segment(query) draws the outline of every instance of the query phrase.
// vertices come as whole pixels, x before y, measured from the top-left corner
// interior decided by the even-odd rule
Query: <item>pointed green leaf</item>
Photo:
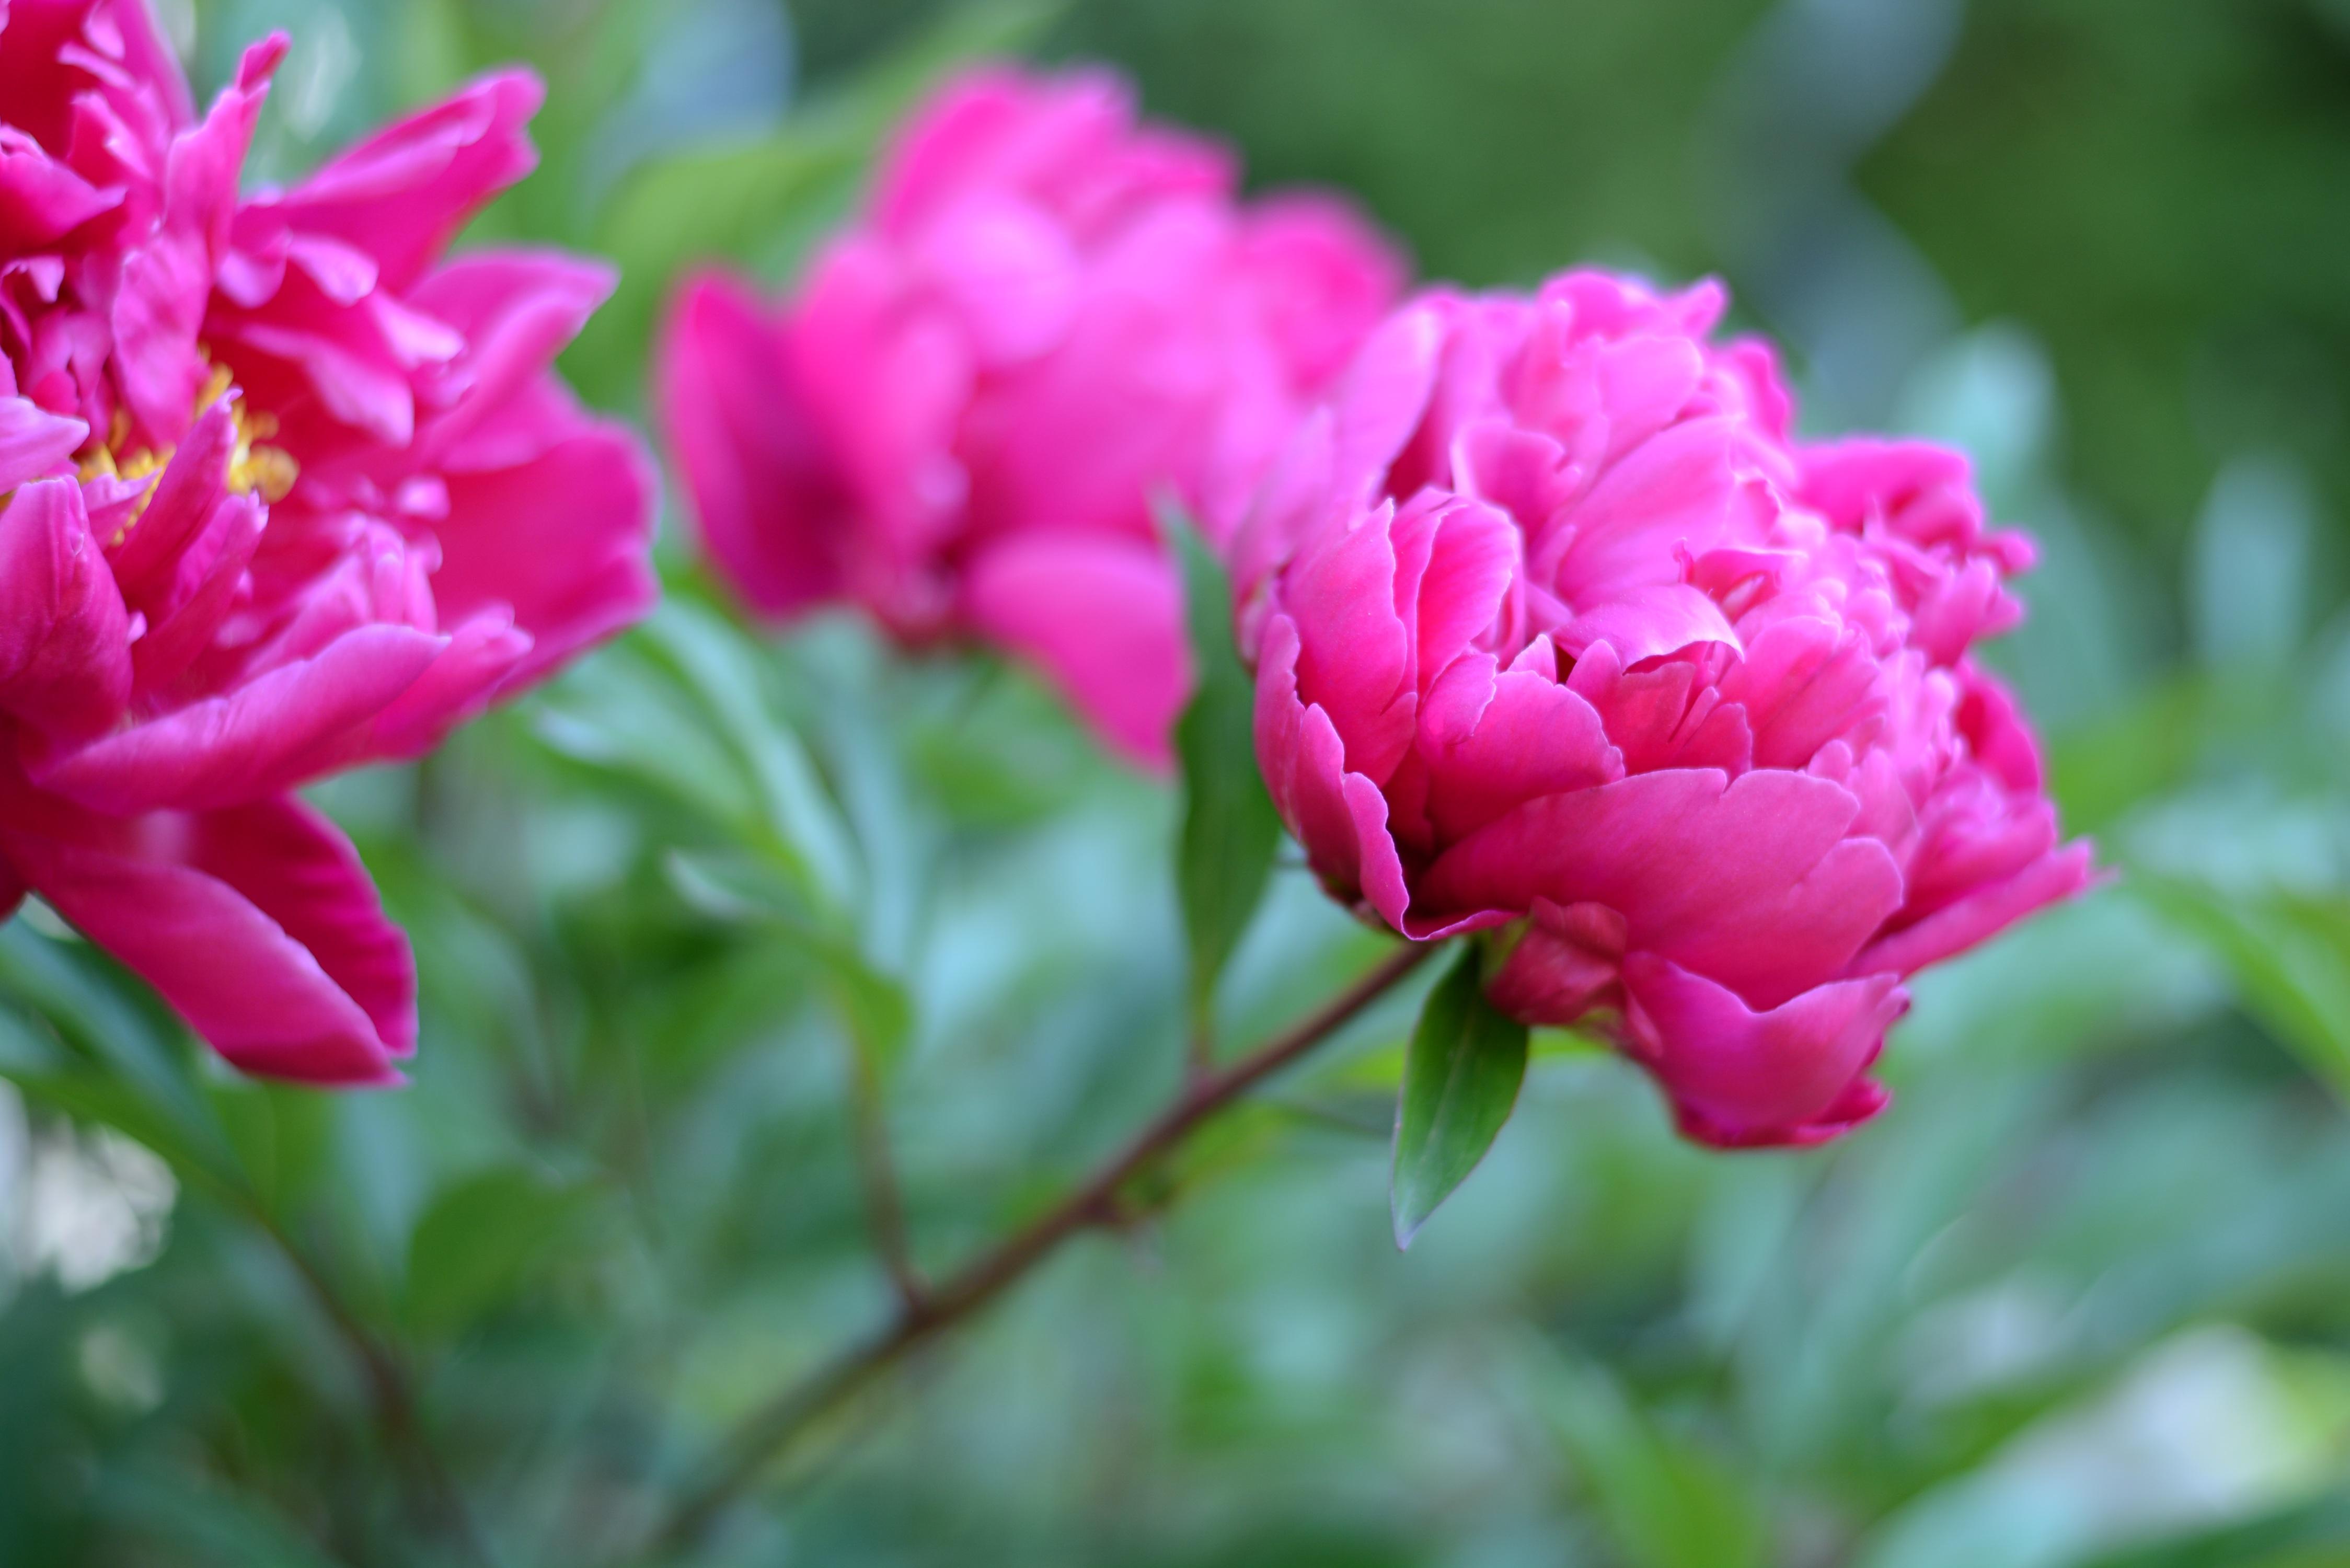
[[[913,1002],[901,982],[872,962],[853,942],[809,921],[785,886],[756,861],[718,853],[672,849],[663,862],[670,882],[682,899],[698,912],[723,924],[765,926],[784,938],[790,950],[813,961],[816,979],[833,1002],[866,1064],[884,1083],[914,1031]]]
[[[1758,1568],[1768,1560],[1769,1536],[1762,1509],[1750,1481],[1710,1450],[1657,1418],[1600,1364],[1563,1355],[1530,1333],[1503,1342],[1510,1389],[1555,1440],[1582,1482],[1593,1513],[1625,1563],[1641,1568]]]
[[[1495,1010],[1483,995],[1479,950],[1465,942],[1452,969],[1429,994],[1409,1044],[1397,1116],[1390,1196],[1398,1247],[1407,1247],[1421,1225],[1481,1161],[1511,1112],[1523,1078],[1529,1048],[1529,1029]]]
[[[849,833],[797,734],[774,712],[762,686],[760,649],[739,630],[714,614],[682,598],[671,597],[644,623],[641,639],[695,696],[740,763],[754,792],[765,845],[784,858],[819,904],[835,910],[848,906],[855,898],[858,871]]]
[[[521,1166],[501,1166],[465,1179],[439,1193],[422,1213],[411,1238],[403,1301],[404,1317],[415,1329],[429,1334],[452,1334],[535,1286],[595,1209],[596,1194],[584,1185],[561,1182]]]
[[[1185,795],[1177,877],[1191,957],[1191,994],[1195,1027],[1204,1031],[1219,975],[1253,914],[1269,877],[1281,836],[1281,824],[1259,772],[1253,744],[1254,685],[1233,644],[1231,588],[1224,571],[1188,518],[1170,507],[1163,513],[1162,524],[1181,568],[1198,686],[1174,732]]]

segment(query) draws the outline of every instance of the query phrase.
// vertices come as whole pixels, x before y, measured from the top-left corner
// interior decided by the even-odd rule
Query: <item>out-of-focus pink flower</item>
[[[441,251],[464,219],[535,161],[523,129],[541,94],[526,74],[494,75],[350,150],[292,190],[239,198],[239,167],[284,39],[256,44],[210,111],[199,119],[177,65],[137,0],[13,0],[0,18],[0,911],[31,889],[152,982],[223,1054],[247,1070],[325,1083],[390,1082],[415,1033],[412,961],[348,844],[288,792],[335,769],[424,752],[452,726],[640,615],[651,600],[650,464],[632,436],[578,409],[548,365],[611,286],[604,268],[550,253],[483,252],[443,263]]]
[[[1146,764],[1165,765],[1170,727],[1191,684],[1177,588],[1150,514],[1156,493],[1180,496],[1215,540],[1228,536],[1266,462],[1396,296],[1402,269],[1382,242],[1336,202],[1300,195],[1238,204],[1232,161],[1217,147],[1138,122],[1124,86],[1098,71],[1040,78],[988,67],[951,82],[899,134],[862,218],[825,249],[796,295],[773,315],[740,283],[715,274],[691,281],[673,305],[660,357],[659,407],[708,551],[754,607],[778,618],[827,600],[861,603],[905,640],[972,635],[1035,660],[1112,743]]]
[[[1908,1000],[1902,981],[2087,882],[2089,846],[2061,846],[2033,742],[2006,690],[1967,654],[2020,616],[2003,581],[2033,558],[2023,536],[1988,531],[1962,455],[1921,442],[1794,441],[1790,401],[1764,345],[1708,340],[1725,299],[1711,284],[1668,296],[1602,273],[1560,275],[1534,296],[1430,295],[1391,317],[1274,471],[1232,549],[1244,647],[1257,650],[1257,749],[1272,794],[1328,888],[1415,940],[1482,930],[1492,950],[1489,995],[1531,1023],[1602,1021],[1667,1089],[1685,1133],[1719,1145],[1805,1143],[1831,1137],[1877,1112],[1887,1096],[1866,1074]]]

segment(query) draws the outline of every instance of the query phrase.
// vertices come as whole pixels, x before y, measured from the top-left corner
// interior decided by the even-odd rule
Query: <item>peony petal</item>
[[[1409,683],[1411,639],[1393,600],[1399,563],[1390,538],[1394,514],[1385,510],[1356,516],[1339,526],[1324,528],[1293,564],[1284,584],[1284,597],[1298,633],[1297,684],[1301,701],[1322,709],[1345,742],[1347,765],[1378,784],[1388,777],[1410,743],[1417,695]]]
[[[83,421],[53,415],[26,398],[0,396],[0,493],[5,493],[31,480],[54,473],[81,444],[88,431]]]
[[[120,190],[100,190],[41,148],[39,144],[13,126],[0,126],[0,254],[17,255],[39,250],[90,219],[120,204]]]
[[[845,586],[844,543],[857,524],[846,475],[839,468],[774,325],[743,286],[723,275],[704,275],[687,283],[672,308],[657,353],[658,398],[666,439],[681,470],[704,546],[756,610],[778,616],[841,592]]]
[[[486,420],[511,407],[543,379],[547,369],[613,290],[616,276],[610,265],[551,252],[476,251],[428,275],[410,297],[415,306],[455,334],[463,348],[454,369],[454,400],[422,423],[418,439],[418,462],[446,462],[452,451]]]
[[[1885,1032],[1907,1009],[1908,997],[1894,974],[1881,973],[1814,987],[1767,1011],[1755,1011],[1732,992],[1648,952],[1635,951],[1623,961],[1627,1027],[1635,1049],[1672,1098],[1684,1127],[1709,1143],[1739,1147],[1818,1142],[1849,1129],[1850,1089],[1880,1052]],[[1881,1095],[1864,1098],[1867,1115],[1885,1103]]]
[[[55,750],[28,766],[37,784],[91,809],[125,816],[167,808],[200,810],[221,807],[276,794],[357,759],[365,725],[423,674],[444,639],[405,626],[375,625],[347,632],[313,657],[280,666],[230,691],[130,727],[75,750]]]
[[[928,223],[912,256],[960,316],[984,368],[998,369],[1036,357],[1063,338],[1077,308],[1082,265],[1065,232],[1047,212],[1010,193],[990,192],[966,194]]]
[[[385,289],[402,292],[417,281],[480,205],[534,169],[537,158],[525,128],[544,99],[544,88],[535,73],[505,69],[483,76],[443,101],[400,120],[332,158],[286,194],[282,203],[289,226],[335,237],[375,258]]]
[[[1860,805],[1849,792],[1823,779],[1777,771],[1750,773],[1732,782],[1715,770],[1670,770],[1531,801],[1442,852],[1420,880],[1416,906],[1430,919],[1457,909],[1529,909],[1534,898],[1607,904],[1627,918],[1632,947],[1659,953],[1732,988],[1755,1005],[1768,1008],[1842,972],[1866,940],[1900,904],[1901,877],[1884,846],[1873,838],[1846,839]]]
[[[962,616],[979,635],[1021,654],[1043,670],[1104,738],[1132,760],[1160,773],[1173,766],[1170,732],[1191,688],[1193,673],[1180,587],[1163,551],[1119,537],[1038,532],[1000,541],[984,549],[965,569]]]
[[[1440,301],[1418,303],[1394,313],[1364,344],[1334,399],[1338,416],[1334,466],[1335,480],[1343,499],[1359,488],[1367,500],[1370,487],[1404,449],[1428,410],[1445,340],[1445,312]]]
[[[447,515],[433,528],[443,556],[432,585],[439,613],[449,622],[465,621],[495,607],[523,634],[525,646],[492,694],[504,695],[536,680],[649,613],[659,591],[648,557],[657,486],[650,461],[633,431],[617,421],[591,419],[572,406],[567,393],[536,421],[545,448],[528,462],[481,472],[452,472],[446,480]]]
[[[1682,583],[1634,587],[1573,618],[1556,639],[1559,648],[1572,657],[1579,658],[1596,642],[1610,643],[1625,668],[1700,643],[1719,643],[1742,652],[1738,636],[1713,599],[1697,588]]]
[[[1603,905],[1586,903],[1563,906],[1537,898],[1523,931],[1511,945],[1501,968],[1487,982],[1487,994],[1497,1008],[1526,1023],[1573,1026],[1596,1008],[1621,1005],[1617,988],[1627,929],[1622,915]]]
[[[1601,475],[1572,513],[1575,532],[1550,581],[1572,607],[1592,606],[1637,587],[1679,580],[1678,548],[1701,554],[1721,537],[1734,511],[1740,434],[1731,421],[1716,418],[1687,421],[1644,442]]]
[[[1621,753],[1609,743],[1596,711],[1572,690],[1531,671],[1499,672],[1491,655],[1469,655],[1455,661],[1430,691],[1422,710],[1418,746],[1430,771],[1428,812],[1440,840],[1454,842],[1530,799],[1607,784],[1624,775]]]
[[[118,719],[130,697],[131,676],[128,613],[88,525],[78,484],[69,479],[49,479],[21,485],[0,509],[0,710],[57,742],[72,743],[102,733]]]
[[[414,1040],[413,972],[405,939],[384,919],[365,871],[340,836],[304,806],[281,800],[220,813],[94,821],[67,837],[0,826],[0,853],[65,919],[148,981],[222,1054],[246,1072],[324,1085],[359,1085],[399,1083],[390,1061]]]
[[[2094,846],[2084,840],[2045,856],[2005,879],[1946,906],[1926,919],[1875,941],[1852,961],[1853,970],[1908,974],[1986,940],[2035,910],[2085,890],[2095,883]]]

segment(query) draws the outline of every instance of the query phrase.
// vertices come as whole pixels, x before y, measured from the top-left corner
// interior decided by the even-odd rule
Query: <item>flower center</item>
[[[259,493],[266,503],[280,502],[290,491],[299,472],[294,459],[281,448],[265,444],[277,431],[277,420],[271,414],[249,410],[241,390],[229,406],[234,436],[226,483],[234,493]],[[147,484],[114,542],[118,545],[138,521],[153,495],[153,482],[173,456],[174,447],[127,449],[130,432],[128,413],[118,408],[107,440],[86,452],[78,461],[78,476],[87,481],[102,475]],[[197,416],[232,389],[233,379],[228,368],[214,364],[194,403],[191,417]]]

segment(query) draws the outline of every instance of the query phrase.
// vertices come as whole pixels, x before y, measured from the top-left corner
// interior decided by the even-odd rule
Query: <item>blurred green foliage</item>
[[[1926,981],[1887,1057],[1896,1108],[1829,1150],[1721,1158],[1682,1146],[1631,1069],[1538,1035],[1516,1117],[1406,1257],[1390,1240],[1387,1134],[1413,999],[1384,1007],[1170,1168],[1149,1218],[1073,1248],[997,1311],[830,1423],[721,1522],[711,1563],[2207,1568],[2350,1563],[2350,630],[2338,586],[2350,342],[2350,8],[2328,0],[1107,0],[1042,9],[863,0],[183,0],[164,8],[207,87],[270,25],[296,35],[255,162],[276,179],[478,67],[521,57],[548,76],[543,168],[479,226],[615,256],[620,292],[566,363],[592,399],[638,413],[648,337],[676,269],[722,256],[780,279],[852,198],[874,139],[941,64],[976,48],[1111,57],[1138,74],[1152,109],[1236,137],[1256,179],[1344,185],[1405,236],[1426,272],[1492,284],[1588,258],[1728,276],[1747,320],[1781,337],[1821,430],[1860,421],[1965,441],[2002,514],[2043,536],[2032,623],[2000,653],[2051,732],[2055,789],[2122,880]],[[0,1339],[0,1562],[49,1564],[599,1564],[614,1561],[732,1419],[889,1310],[857,1169],[860,1102],[895,1141],[914,1262],[939,1272],[1000,1234],[1139,1123],[1182,1072],[1187,994],[1174,794],[1104,758],[1029,679],[979,657],[899,656],[845,618],[759,639],[699,578],[671,526],[671,600],[653,623],[417,768],[353,775],[318,792],[356,836],[420,952],[426,1040],[407,1091],[336,1098],[234,1081],[123,975],[36,910],[0,932],[0,1068],[13,1083]],[[1259,1040],[1327,996],[1378,948],[1285,861],[1213,997],[1215,1036]]]

